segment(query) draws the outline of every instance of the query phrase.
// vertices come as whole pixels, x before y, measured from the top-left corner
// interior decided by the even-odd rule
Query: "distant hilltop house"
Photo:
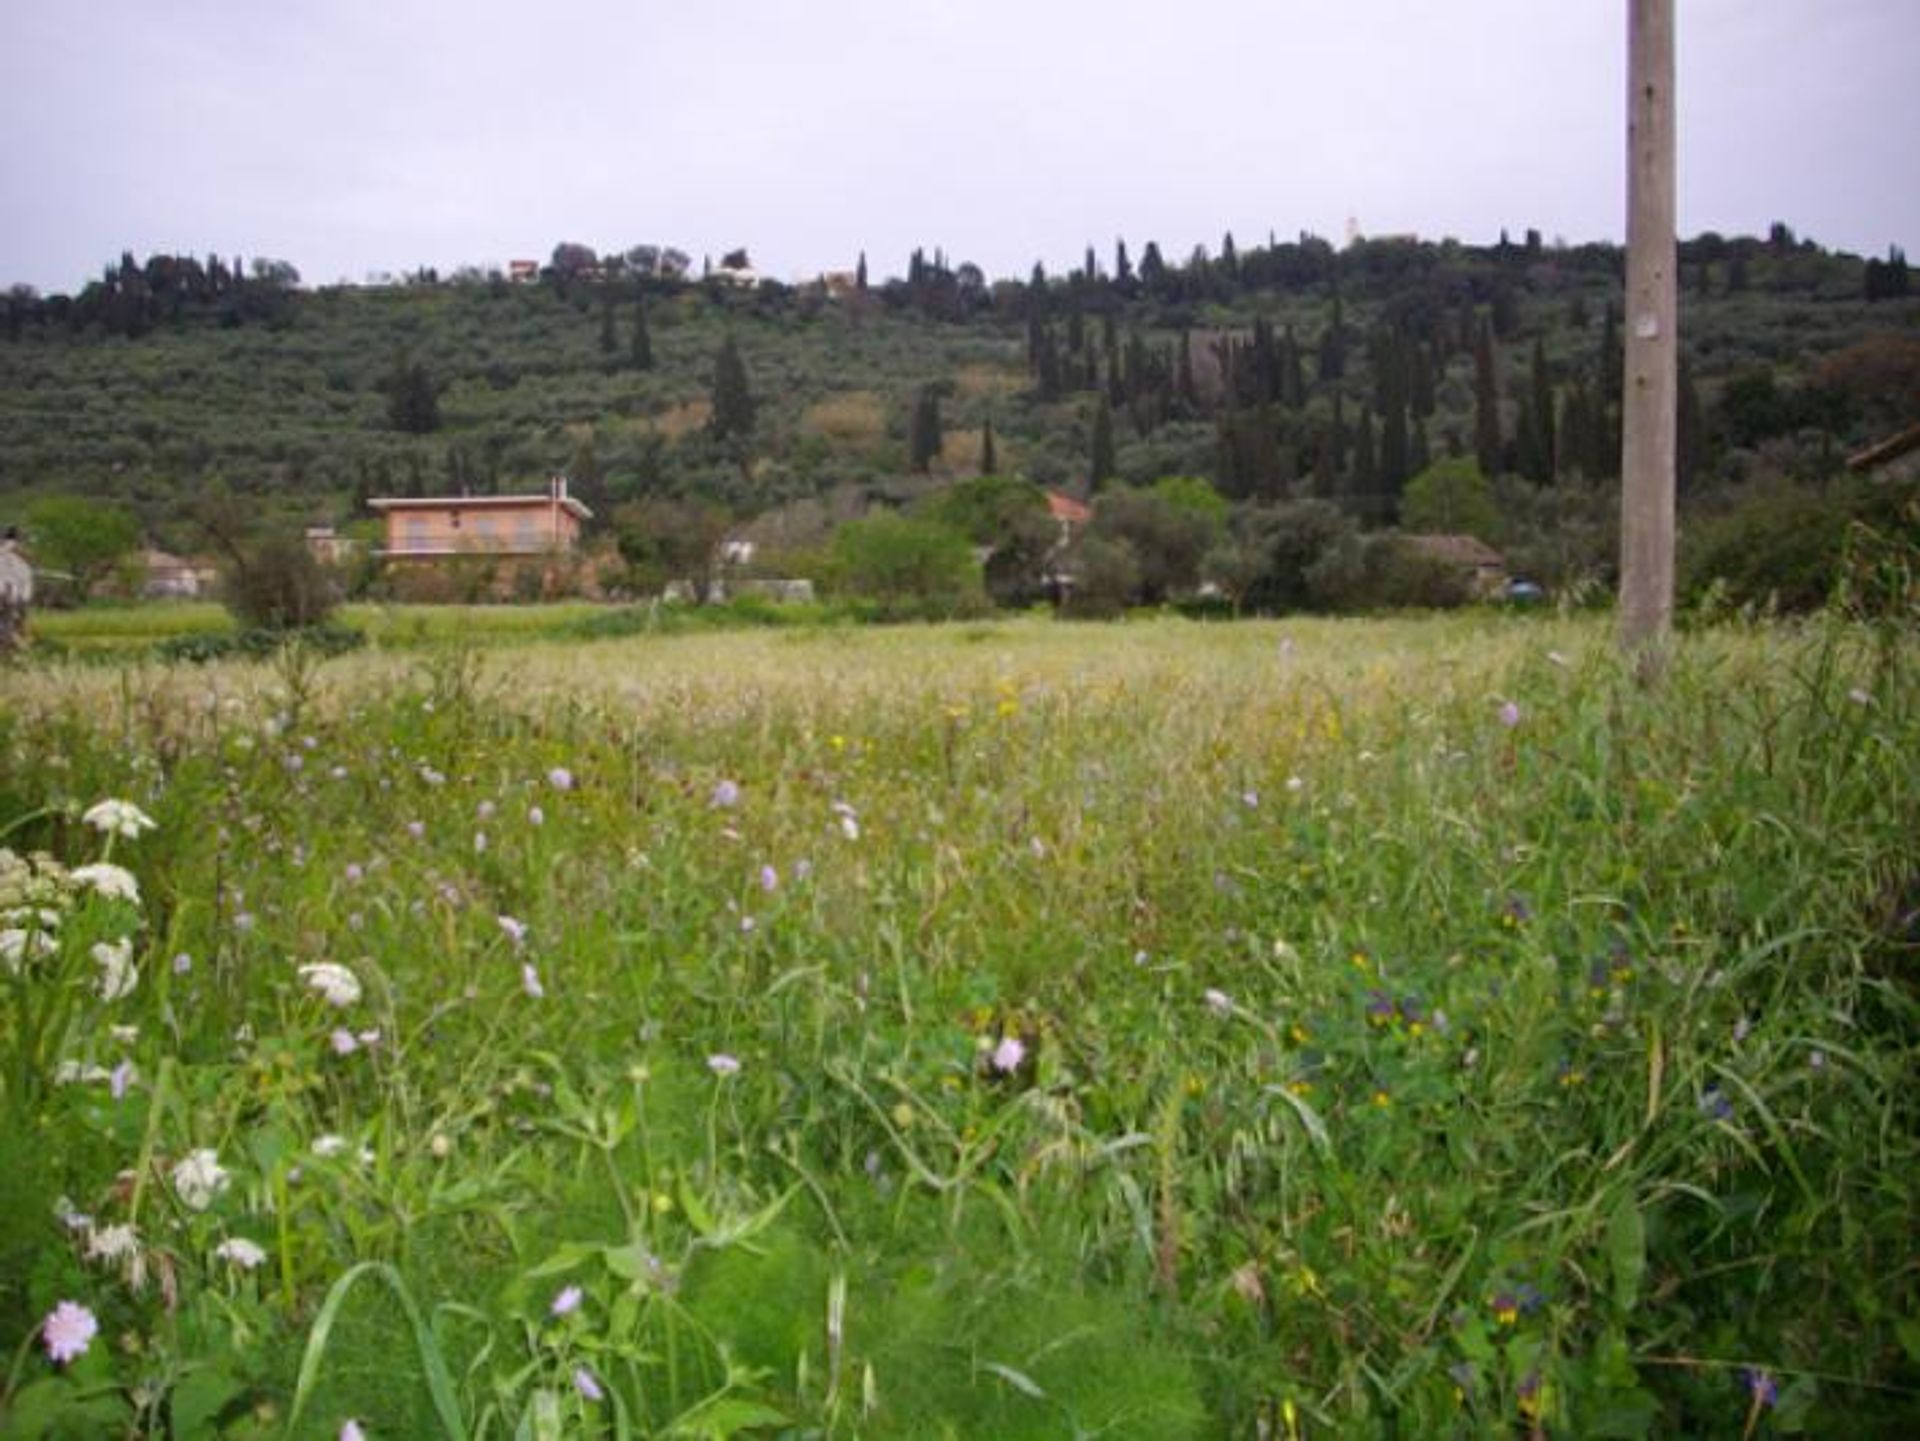
[[[510,260],[507,271],[509,281],[517,283],[530,283],[538,280],[540,268],[539,263],[533,260]]]
[[[1474,536],[1466,534],[1412,534],[1401,537],[1405,544],[1416,553],[1449,566],[1462,573],[1476,596],[1485,597],[1500,592],[1509,579],[1506,559],[1499,551]]]
[[[857,293],[858,287],[857,271],[835,271],[822,273],[820,283],[829,297],[837,301],[844,300]]]
[[[324,565],[340,565],[350,561],[359,549],[359,543],[352,538],[340,535],[334,526],[326,524],[307,525],[304,534],[306,547],[315,560]]]
[[[569,495],[566,477],[555,476],[544,494],[497,496],[395,497],[370,499],[368,506],[385,518],[386,532],[383,557],[391,561],[436,561],[466,555],[534,556],[575,550],[583,522],[593,517],[587,506]]]
[[[1070,543],[1076,530],[1083,528],[1091,521],[1093,513],[1088,505],[1062,493],[1048,490],[1045,497],[1050,517],[1059,526],[1060,534],[1059,539],[1062,546]]]
[[[1920,478],[1920,422],[1896,434],[1850,456],[1845,460],[1848,470],[1876,481],[1898,482]]]

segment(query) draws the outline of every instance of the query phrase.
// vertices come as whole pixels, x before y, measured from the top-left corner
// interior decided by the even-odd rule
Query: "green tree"
[[[1096,409],[1091,430],[1089,474],[1091,488],[1098,489],[1115,474],[1115,461],[1112,411],[1108,401],[1103,395]]]
[[[1483,474],[1498,474],[1501,464],[1502,438],[1492,328],[1483,318],[1474,339],[1475,389],[1475,455]]]
[[[393,428],[411,434],[427,434],[437,430],[441,422],[438,404],[438,388],[423,364],[413,358],[403,355],[397,358],[383,385],[387,395],[389,421]]]
[[[1401,498],[1401,527],[1415,534],[1468,534],[1490,543],[1497,539],[1501,521],[1490,483],[1473,458],[1444,458],[1409,481]]]
[[[711,597],[723,541],[734,520],[725,507],[699,500],[647,499],[616,507],[611,519],[616,546],[636,586],[657,591],[674,582],[683,582],[697,603]]]
[[[933,459],[943,448],[942,425],[939,410],[937,389],[931,385],[923,385],[918,392],[911,421],[910,442],[910,465],[915,472],[926,473]]]
[[[132,515],[117,506],[72,496],[50,496],[32,503],[24,515],[26,537],[36,566],[68,576],[50,588],[50,594],[80,601],[137,545],[140,531]]]
[[[290,631],[321,625],[328,619],[340,596],[336,578],[316,559],[300,532],[285,528],[273,528],[260,533],[239,544],[229,554],[221,576],[225,604],[242,625],[261,630]]]
[[[756,405],[751,390],[747,371],[733,335],[729,332],[717,354],[711,389],[711,410],[707,431],[717,441],[730,444],[743,454],[751,442],[755,424]]]
[[[655,364],[646,304],[643,300],[636,303],[629,352],[629,364],[632,369],[643,371],[652,369]]]
[[[966,536],[937,522],[881,513],[842,525],[832,537],[830,566],[836,585],[845,592],[877,601],[893,614],[955,614],[974,608],[982,598],[981,570]]]

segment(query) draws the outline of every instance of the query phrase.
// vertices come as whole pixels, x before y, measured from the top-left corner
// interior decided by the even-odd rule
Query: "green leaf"
[[[1630,1312],[1637,1303],[1646,1267],[1644,1217],[1634,1196],[1628,1192],[1617,1205],[1607,1227],[1606,1245],[1613,1281],[1614,1300],[1621,1311]]]
[[[700,1441],[726,1441],[742,1432],[759,1428],[791,1425],[789,1416],[765,1404],[731,1396],[723,1396],[698,1406],[675,1422],[667,1434],[672,1437],[694,1438]]]
[[[174,1435],[182,1436],[202,1436],[215,1434],[214,1421],[226,1407],[245,1392],[246,1385],[223,1369],[214,1366],[196,1369],[173,1388],[170,1400],[170,1411]]]

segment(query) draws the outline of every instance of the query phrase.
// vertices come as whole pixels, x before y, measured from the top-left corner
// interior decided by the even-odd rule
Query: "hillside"
[[[1405,480],[1445,453],[1477,454],[1489,473],[1526,476],[1541,496],[1610,477],[1616,461],[1620,250],[1611,246],[1547,247],[1532,235],[1524,245],[1364,241],[1339,252],[1311,237],[1167,265],[1150,245],[1135,268],[1122,247],[1065,277],[988,283],[974,267],[914,255],[907,277],[860,291],[670,279],[619,263],[582,265],[568,246],[533,284],[476,276],[372,288],[294,289],[289,268],[256,263],[254,279],[210,285],[196,261],[127,259],[77,297],[9,298],[0,340],[0,520],[43,493],[75,493],[127,502],[155,537],[190,544],[193,498],[218,482],[290,518],[346,520],[369,494],[521,488],[561,470],[600,508],[658,494],[708,496],[743,514],[848,485],[897,496],[927,484],[914,476],[914,413],[932,400],[943,445],[925,469],[930,480],[978,473],[984,423],[991,421],[997,469],[1060,487],[1085,488],[1096,468],[1126,483],[1200,474],[1235,501],[1319,494],[1371,523],[1392,519]],[[1906,295],[1906,266],[1829,253],[1778,227],[1768,240],[1700,237],[1683,245],[1683,492],[1830,472],[1847,449],[1886,433],[1915,414],[1920,303]],[[752,430],[724,439],[711,433],[715,356],[731,335],[745,364]],[[1111,414],[1111,453],[1098,453],[1103,408]]]

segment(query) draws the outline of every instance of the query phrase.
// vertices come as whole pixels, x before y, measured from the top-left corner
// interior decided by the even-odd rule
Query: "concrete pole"
[[[1643,676],[1658,672],[1673,610],[1677,399],[1677,269],[1674,88],[1674,0],[1629,0],[1628,209],[1623,438],[1620,636],[1622,646],[1638,659]]]

